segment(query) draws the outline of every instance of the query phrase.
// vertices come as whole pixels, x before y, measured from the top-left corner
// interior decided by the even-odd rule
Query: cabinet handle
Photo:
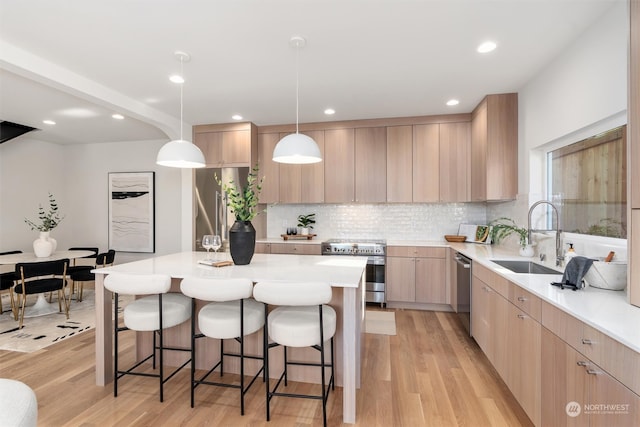
[[[587,339],[583,338],[582,340],[582,344],[587,345],[592,345],[592,341],[589,339]]]
[[[520,319],[525,319],[526,317],[526,316],[522,314],[518,314],[517,317]]]
[[[521,296],[516,299],[521,302],[525,302],[527,299],[524,297]]]
[[[579,366],[587,367],[585,366],[587,366],[587,362],[585,361],[578,361],[577,364]]]
[[[586,372],[591,375],[595,375],[599,374],[599,372],[593,369],[587,369],[587,371]]]

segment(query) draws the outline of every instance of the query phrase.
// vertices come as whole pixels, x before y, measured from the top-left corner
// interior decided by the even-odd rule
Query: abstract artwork
[[[109,173],[109,248],[117,251],[130,252],[155,252],[154,172],[131,172],[129,173]]]

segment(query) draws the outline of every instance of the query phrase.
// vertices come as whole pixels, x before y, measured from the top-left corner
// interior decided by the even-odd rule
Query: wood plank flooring
[[[529,420],[474,341],[468,337],[453,313],[396,310],[397,336],[366,334],[366,349],[363,356],[363,382],[357,396],[357,426],[531,426]],[[102,387],[95,386],[94,351],[94,332],[90,331],[32,354],[0,351],[0,377],[21,380],[33,388],[38,398],[39,426],[289,426],[322,425],[322,411],[320,402],[306,399],[273,398],[271,408],[271,423],[265,422],[264,384],[258,381],[246,396],[246,415],[240,416],[238,393],[235,389],[201,386],[196,391],[196,407],[192,409],[189,402],[189,372],[185,369],[165,385],[165,403],[159,403],[157,380],[141,377],[125,377],[119,384],[119,396],[113,399],[112,386]],[[342,395],[340,387],[330,394],[328,405],[330,426],[342,425]],[[133,359],[133,333],[121,347],[121,360],[129,364]],[[292,392],[316,392],[319,386],[301,383],[288,383]],[[224,375],[229,380],[235,380],[233,375]]]

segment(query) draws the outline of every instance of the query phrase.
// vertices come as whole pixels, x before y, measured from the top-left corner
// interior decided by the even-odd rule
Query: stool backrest
[[[149,295],[166,293],[170,290],[171,284],[171,277],[167,275],[155,274],[150,274],[146,275],[140,274],[116,273],[110,273],[104,280],[104,287],[112,292],[128,295]]]
[[[181,283],[181,292],[186,296],[206,301],[213,301],[220,302],[237,300],[251,297],[253,286],[252,280],[241,278],[229,279],[215,278],[185,277]]]
[[[329,283],[325,282],[310,282],[306,283],[294,282],[259,282],[254,286],[253,295],[256,300],[262,302],[272,305],[303,306],[326,304],[330,302],[332,297],[332,289]]]

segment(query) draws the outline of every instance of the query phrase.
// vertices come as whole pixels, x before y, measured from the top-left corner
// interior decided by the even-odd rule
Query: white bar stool
[[[244,337],[253,334],[262,328],[264,324],[264,305],[251,299],[253,284],[250,279],[226,279],[185,277],[181,283],[181,290],[183,294],[192,298],[192,312],[196,312],[196,300],[212,301],[200,309],[197,317],[200,334],[196,332],[196,315],[192,316],[191,327],[191,407],[194,408],[194,398],[195,388],[202,384],[240,389],[240,399],[241,415],[244,415],[244,397],[259,375],[264,372],[264,358],[259,356],[244,355]],[[216,365],[199,379],[195,379],[196,359],[196,339],[205,337],[220,339],[220,358]],[[207,381],[207,377],[220,366],[220,377],[224,372],[224,356],[240,357],[240,384],[235,384]],[[244,358],[263,360],[263,365],[245,388],[244,369]],[[224,339],[234,339],[240,343],[240,354],[224,352]]]
[[[144,275],[113,273],[106,276],[103,286],[114,294],[114,397],[117,397],[118,379],[125,375],[134,375],[159,378],[160,392],[160,401],[163,402],[163,385],[181,369],[188,364],[188,360],[165,378],[164,373],[163,354],[165,350],[180,351],[190,351],[190,349],[170,347],[165,347],[163,341],[163,330],[185,323],[191,316],[191,302],[189,298],[181,294],[175,293],[168,293],[171,285],[171,277],[167,275],[154,274]],[[125,371],[118,370],[118,333],[126,330],[143,331],[153,331],[153,350],[151,354]],[[147,295],[128,304],[124,309],[124,327],[118,327],[118,294],[129,295]],[[154,371],[156,366],[156,350],[159,350],[159,374],[132,371],[151,358]],[[159,345],[155,342],[158,337]]]
[[[265,357],[265,376],[269,378],[268,348],[284,345],[284,370],[272,391],[267,383],[266,391],[266,409],[267,421],[270,421],[270,400],[274,396],[305,398],[322,400],[323,422],[325,427],[327,423],[326,404],[329,392],[335,388],[334,379],[334,337],[336,329],[336,312],[331,306],[325,305],[331,301],[332,291],[330,284],[323,282],[304,283],[284,282],[260,282],[255,285],[253,293],[255,299],[268,305],[277,305],[268,315],[265,309],[264,353]],[[321,373],[322,392],[318,395],[307,395],[276,392],[283,379],[286,388],[287,384],[287,365],[319,366]],[[287,360],[287,347],[312,347],[320,352],[320,363],[292,362]],[[330,364],[325,363],[325,342],[330,339]],[[327,367],[332,368],[328,386],[326,383],[325,371]],[[269,343],[270,338],[274,343]]]

